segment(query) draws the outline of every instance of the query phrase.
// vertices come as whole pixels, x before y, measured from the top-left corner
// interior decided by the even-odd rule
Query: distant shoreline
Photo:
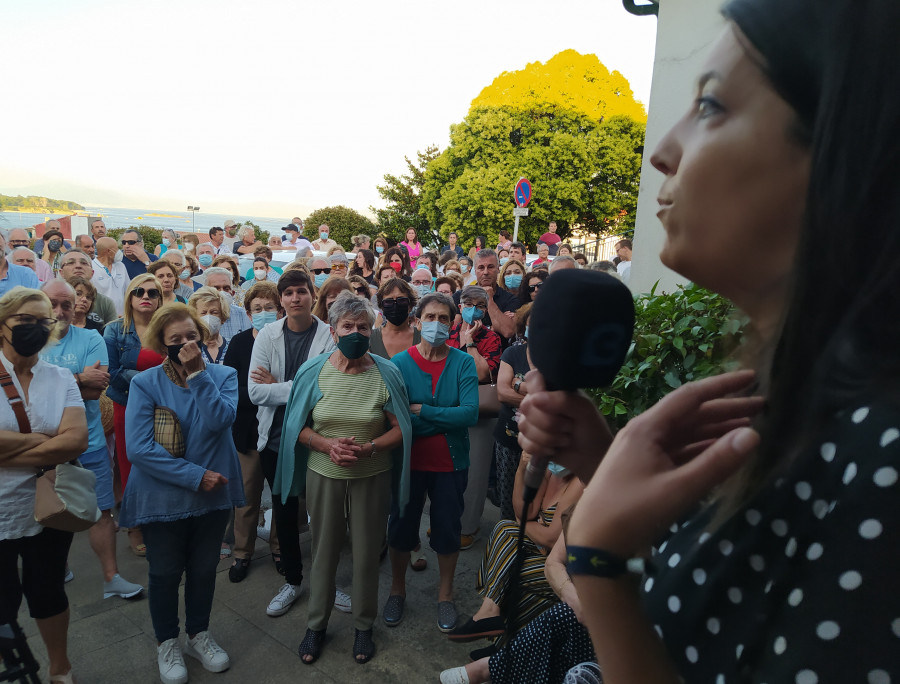
[[[11,213],[49,214],[64,214],[72,216],[85,212],[87,210],[51,209],[47,207],[39,206],[34,206],[32,207],[13,207],[0,209],[0,211]]]

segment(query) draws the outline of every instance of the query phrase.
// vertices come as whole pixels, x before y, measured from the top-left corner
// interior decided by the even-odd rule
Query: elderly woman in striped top
[[[374,654],[372,628],[377,612],[379,558],[393,493],[401,508],[405,506],[409,490],[409,463],[412,432],[406,387],[400,372],[389,360],[367,353],[375,315],[369,302],[349,292],[340,292],[328,311],[329,322],[337,350],[310,359],[297,371],[287,406],[273,491],[284,500],[305,490],[311,519],[312,547],[308,628],[299,650],[302,661],[310,665],[320,656],[334,599],[336,570],[346,532],[349,526],[353,559],[353,620],[356,631],[353,654],[358,663],[368,662]]]

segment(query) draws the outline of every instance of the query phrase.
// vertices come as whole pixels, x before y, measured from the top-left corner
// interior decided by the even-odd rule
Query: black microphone
[[[531,360],[545,378],[547,389],[573,391],[580,388],[602,387],[610,384],[623,364],[632,340],[635,318],[633,297],[627,286],[618,278],[600,271],[576,269],[567,269],[554,273],[546,280],[534,302],[528,325],[528,342]],[[532,456],[525,473],[525,501],[530,504],[541,484],[548,460]]]

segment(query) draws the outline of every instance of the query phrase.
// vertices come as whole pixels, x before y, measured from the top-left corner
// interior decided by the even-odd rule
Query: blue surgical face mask
[[[474,321],[481,320],[484,316],[484,311],[474,306],[470,306],[461,308],[461,314],[463,319],[468,325],[472,325]]]
[[[321,240],[327,240],[329,236],[329,233],[327,232],[320,232],[319,235]]]
[[[551,473],[553,475],[564,477],[568,474],[568,470],[563,465],[557,464],[551,461],[552,462],[548,462],[547,468]]]
[[[263,311],[252,314],[252,325],[257,330],[261,330],[264,326],[277,320],[277,316],[276,312],[268,311]]]
[[[326,273],[315,274],[314,282],[316,287],[319,288],[323,285],[328,278],[330,274]]]
[[[467,273],[469,270],[469,265],[465,263],[461,263],[463,264],[460,264],[462,273]]]
[[[208,267],[212,264],[213,260],[213,256],[209,254],[206,253],[199,255],[198,260],[201,266]]]
[[[426,321],[422,322],[421,333],[421,338],[433,346],[439,346],[445,343],[449,337],[450,330],[448,325],[440,323],[439,321]]]
[[[499,263],[501,266],[506,264],[509,260],[509,257],[504,257],[499,259]]]
[[[186,268],[179,272],[179,277],[181,280],[185,280],[189,278],[191,274],[190,270]]]
[[[522,280],[522,275],[518,274],[507,275],[504,279],[506,285],[508,289],[517,289],[520,287]]]
[[[171,245],[171,241],[169,238],[165,237],[163,239],[162,237],[162,242],[163,246],[169,247]]]
[[[527,341],[529,332],[529,328],[527,325],[524,332],[524,337]]]
[[[419,297],[419,298],[423,297],[432,291],[432,285],[428,284],[417,285],[413,286]]]
[[[375,251],[380,254],[384,252],[384,247],[381,245],[376,245],[375,247]]]

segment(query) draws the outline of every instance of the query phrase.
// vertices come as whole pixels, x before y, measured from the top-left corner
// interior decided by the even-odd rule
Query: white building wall
[[[662,265],[658,257],[665,238],[665,233],[656,215],[658,209],[657,198],[664,177],[649,164],[652,153],[665,134],[685,112],[694,98],[696,81],[709,48],[723,27],[724,21],[719,12],[723,0],[660,0],[655,57],[639,193],[630,287],[634,292],[647,293],[659,281],[657,292],[672,291],[677,283],[684,283],[685,279]],[[634,21],[653,21],[652,17],[633,17]]]

